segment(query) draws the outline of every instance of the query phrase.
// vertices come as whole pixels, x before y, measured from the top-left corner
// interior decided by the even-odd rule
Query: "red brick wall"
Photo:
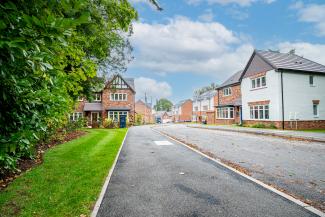
[[[215,115],[215,111],[208,111],[210,112],[206,112],[207,118],[207,124],[215,124],[215,119],[216,121]]]
[[[140,101],[137,101],[135,104],[135,110],[136,114],[138,114],[142,115],[143,119],[143,122],[146,123],[154,123],[154,118],[152,114],[152,110],[151,108],[146,106],[144,102]]]
[[[231,90],[232,94],[228,96],[224,96],[223,93],[223,89],[218,90],[218,94],[219,100],[220,105],[230,104],[234,104],[236,100],[240,99],[241,97],[241,92],[240,85],[235,85],[235,86],[228,87],[232,89]],[[218,100],[216,104],[217,106],[218,104]]]
[[[84,107],[85,103],[85,100],[81,101],[78,101],[75,106],[75,112],[83,112]]]
[[[298,121],[297,124],[297,129],[296,127],[296,123],[295,121],[289,122],[291,121],[285,121],[284,124],[284,128],[288,130],[292,130],[299,129],[297,130],[306,129],[325,129],[325,120],[316,120],[314,121]],[[282,129],[282,121],[274,121],[256,120],[245,120],[243,121],[244,125],[253,125],[258,123],[267,125],[274,124],[278,129]]]
[[[191,121],[192,119],[192,110],[193,104],[191,100],[187,100],[181,107],[181,114],[177,117],[179,121]],[[175,118],[177,121],[176,117]]]
[[[114,91],[107,88],[106,87],[103,91],[102,96],[102,101],[103,107],[102,116],[103,118],[107,118],[107,109],[110,107],[126,107],[130,109],[129,114],[129,120],[132,124],[134,122],[135,108],[135,93],[130,89],[118,89],[114,90]],[[126,93],[127,95],[127,101],[111,101],[110,98],[110,94],[113,93]]]

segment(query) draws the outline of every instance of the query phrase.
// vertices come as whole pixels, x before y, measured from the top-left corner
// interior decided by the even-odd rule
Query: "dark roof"
[[[240,82],[240,78],[242,74],[243,70],[241,70],[239,71],[234,74],[227,80],[218,87],[217,89],[220,89],[224,87],[232,85]]]
[[[116,74],[114,75],[108,79],[107,84],[106,82],[106,86],[111,82],[118,76],[127,83],[127,84],[133,92],[137,92],[135,90],[134,78],[125,78],[121,75],[120,74]]]
[[[102,109],[102,103],[85,103],[84,107],[84,111],[101,111]]]
[[[194,96],[193,99],[196,100],[200,100],[209,99],[213,97],[217,94],[217,91],[215,90],[211,90],[207,91],[197,96]]]
[[[112,111],[128,111],[131,109],[128,107],[115,107],[111,106],[113,107],[109,107],[105,110]]]
[[[316,72],[321,73],[325,73],[325,66],[297,55],[296,54],[286,53],[281,53],[272,51],[268,51],[257,50],[253,51],[276,70],[283,69],[299,71]]]

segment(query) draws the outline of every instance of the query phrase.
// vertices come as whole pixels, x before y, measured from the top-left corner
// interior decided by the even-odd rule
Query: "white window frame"
[[[313,116],[317,118],[318,116],[319,118],[319,106],[318,105],[320,104],[314,103],[313,104]],[[315,107],[316,109],[316,115],[315,112]]]
[[[234,107],[220,107],[222,108],[217,108],[217,119],[233,119],[235,118],[235,114],[234,111],[235,113]],[[232,116],[231,118],[231,114],[232,112]]]
[[[223,95],[226,96],[230,96],[232,93],[231,88],[229,87],[225,88],[223,90]]]
[[[309,75],[309,84],[311,87],[315,87],[315,81],[314,83],[315,79],[315,76],[313,75]],[[311,83],[311,81],[312,81],[312,82]]]
[[[263,88],[267,86],[267,82],[265,74],[264,76],[256,77],[258,78],[251,79],[251,89],[258,89]],[[264,78],[265,83],[261,82],[263,81]]]
[[[83,101],[83,97],[82,96],[78,96],[78,99],[76,100],[80,101],[78,102]]]
[[[113,101],[127,101],[127,93],[111,93],[110,96],[110,100]]]
[[[108,114],[107,118],[108,117],[115,122],[119,122],[120,120],[120,115],[126,115],[128,121],[129,114],[128,113],[130,112],[126,111],[108,111],[107,116]]]
[[[101,93],[94,93],[94,100],[92,101],[96,102],[100,102],[101,100]]]
[[[70,116],[70,121],[76,121],[81,118],[83,117],[83,113],[81,112],[73,112],[75,113],[71,113]]]
[[[253,120],[270,120],[270,108],[269,104],[265,105],[253,105],[249,106],[250,115],[250,119]],[[267,113],[267,117],[266,115]]]

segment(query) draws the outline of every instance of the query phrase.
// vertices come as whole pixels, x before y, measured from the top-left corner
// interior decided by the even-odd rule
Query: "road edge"
[[[91,217],[96,217],[97,215],[102,202],[105,194],[111,177],[116,165],[118,159],[121,151],[123,147],[127,136],[129,131],[129,129],[128,129],[123,140],[121,145],[116,156],[112,165],[105,180],[104,184],[102,188],[98,198],[93,209],[92,214],[91,212]]]
[[[158,130],[151,128],[153,131],[170,139],[178,143],[195,152],[207,158],[224,167],[247,179],[260,186],[284,198],[300,206],[317,215],[323,217],[325,217],[325,213],[297,199],[266,184],[258,180],[239,171],[221,162],[221,161],[222,160],[213,158],[203,153],[198,150],[193,148],[182,142],[164,133],[163,133]]]

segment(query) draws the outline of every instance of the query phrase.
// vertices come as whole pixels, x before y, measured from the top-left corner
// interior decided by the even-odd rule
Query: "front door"
[[[126,126],[126,119],[127,115],[122,114],[124,115],[122,115],[121,113],[119,118],[120,120],[120,128],[125,128]]]
[[[91,122],[94,123],[98,122],[99,118],[99,112],[91,112]]]

